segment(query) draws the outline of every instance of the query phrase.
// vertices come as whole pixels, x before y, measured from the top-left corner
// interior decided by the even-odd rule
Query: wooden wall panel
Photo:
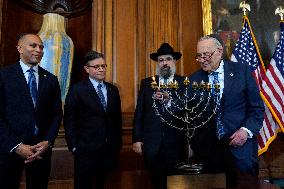
[[[135,71],[136,57],[137,45],[136,41],[137,11],[136,12],[137,0],[116,0],[114,4],[114,41],[113,47],[114,47],[113,67],[114,77],[114,81],[120,90],[120,93],[122,101],[122,112],[133,112],[134,108],[135,93],[134,89],[135,84]]]
[[[86,77],[87,77],[83,69],[83,60],[84,56],[88,51],[92,50],[92,39],[91,41],[92,33],[92,26],[91,22],[92,18],[92,11],[90,10],[83,15],[78,17],[71,18],[67,20],[66,21],[66,31],[67,35],[69,35],[73,41],[74,45],[74,58],[72,71],[71,80],[71,84],[79,81]]]
[[[18,51],[17,53],[16,47],[19,35],[24,32],[33,32],[37,33],[41,26],[43,19],[41,15],[34,13],[23,8],[19,6],[13,1],[3,0],[2,24],[1,31],[1,61],[3,66],[6,65],[12,64],[19,60]]]
[[[198,39],[202,36],[202,16],[201,1],[195,1],[181,0],[181,5],[180,10],[181,8],[182,33],[181,38],[183,50],[183,57],[184,75],[189,75],[198,69],[199,69],[199,64],[196,63],[195,59],[196,51],[196,47]]]

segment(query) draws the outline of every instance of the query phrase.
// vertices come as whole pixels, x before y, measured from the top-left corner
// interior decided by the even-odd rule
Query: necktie
[[[218,72],[212,72],[211,74],[213,77],[213,84],[212,93],[214,96],[215,93],[215,91],[214,88],[215,90],[214,86],[219,83],[218,74]]]
[[[34,107],[36,106],[37,101],[38,97],[38,93],[36,80],[34,72],[36,71],[31,67],[28,71],[29,73],[28,79],[28,83],[30,94],[31,95]],[[34,133],[36,136],[38,132],[38,128],[35,124],[34,129]]]
[[[224,133],[225,135],[223,124],[221,120],[220,102],[220,97],[219,97],[217,97],[217,102],[216,100],[218,108],[216,116],[216,122],[217,126],[216,130],[216,134],[219,140],[220,139],[224,136]],[[211,73],[213,76],[213,85],[218,84],[219,82],[218,76],[218,72],[213,72]],[[214,88],[213,90],[213,95],[214,95]],[[216,96],[218,93],[215,94]],[[220,96],[220,93],[219,94]]]
[[[36,80],[34,72],[36,71],[31,67],[28,71],[29,72],[28,81],[29,90],[31,95],[34,106],[36,106],[37,101],[38,97],[38,93]]]
[[[101,90],[102,86],[100,82],[97,87],[97,92],[100,99],[101,103],[102,104],[105,111],[106,111],[107,106],[104,95],[103,96],[102,88]]]

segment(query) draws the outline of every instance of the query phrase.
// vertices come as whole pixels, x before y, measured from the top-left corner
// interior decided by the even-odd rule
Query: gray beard
[[[157,75],[158,75],[163,78],[166,79],[167,79],[175,74],[176,70],[176,69],[175,65],[174,67],[170,67],[169,66],[165,67],[159,68],[156,69]]]

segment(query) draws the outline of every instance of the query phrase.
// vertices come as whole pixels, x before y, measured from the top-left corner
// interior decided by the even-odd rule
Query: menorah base
[[[194,164],[182,163],[178,163],[180,164],[176,165],[176,170],[181,173],[188,174],[197,174],[201,173],[202,168],[203,170],[203,165],[201,164]]]

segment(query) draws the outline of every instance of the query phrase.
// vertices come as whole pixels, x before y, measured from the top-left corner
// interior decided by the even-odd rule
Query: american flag
[[[244,15],[243,20],[243,27],[238,40],[232,54],[231,60],[233,61],[242,63],[250,65],[251,71],[261,92],[261,95],[265,103],[265,117],[263,122],[263,126],[260,131],[257,137],[258,139],[258,149],[259,155],[266,151],[270,143],[275,139],[280,127],[270,109],[272,107],[270,103],[266,98],[266,96],[262,94],[264,85],[265,81],[268,81],[266,74],[266,70],[254,35],[252,31],[248,17]],[[266,85],[266,91],[271,90],[272,85]],[[271,97],[270,94],[266,93]]]
[[[265,102],[269,108],[276,122],[275,125],[270,126],[273,128],[273,132],[278,131],[279,127],[279,125],[283,132],[284,130],[284,76],[284,22],[280,22],[281,33],[280,36],[280,41],[279,41],[273,56],[266,72],[266,77],[263,82],[261,91],[264,97]],[[269,135],[268,132],[272,132],[267,130],[265,133],[261,133],[259,134],[263,134],[263,138],[265,135]],[[267,149],[266,147],[265,152]]]

